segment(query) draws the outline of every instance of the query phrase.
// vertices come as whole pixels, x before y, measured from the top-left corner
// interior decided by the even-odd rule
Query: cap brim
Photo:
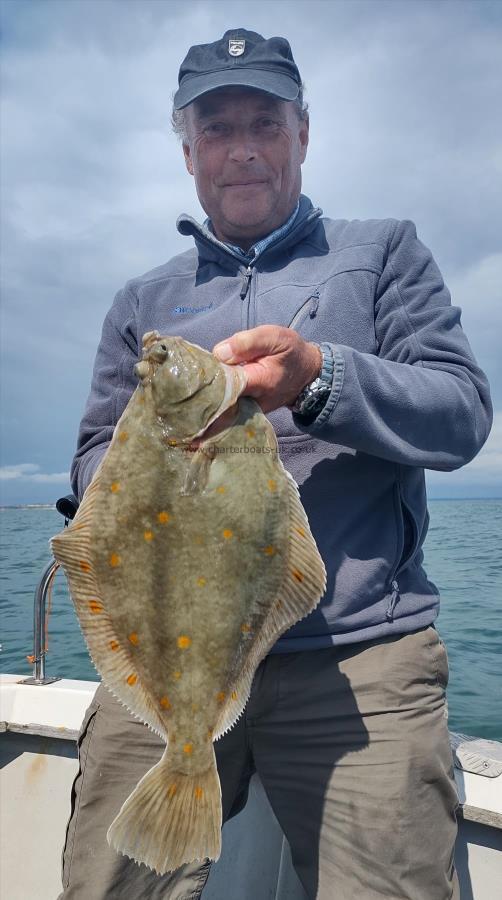
[[[176,110],[182,109],[201,96],[217,89],[232,86],[246,87],[269,93],[283,100],[292,101],[298,97],[300,87],[298,83],[287,75],[264,70],[242,69],[236,66],[235,68],[187,78],[175,94],[173,103]]]

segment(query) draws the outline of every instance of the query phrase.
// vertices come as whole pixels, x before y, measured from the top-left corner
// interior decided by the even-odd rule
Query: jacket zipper
[[[289,324],[289,329],[294,329],[300,319],[303,315],[306,307],[310,306],[309,313],[309,318],[312,319],[316,317],[319,304],[319,290],[316,290],[302,305]]]
[[[411,517],[412,527],[412,540],[410,549],[404,559],[399,559],[397,566],[393,574],[391,584],[391,594],[385,614],[388,621],[393,621],[394,611],[397,604],[400,598],[400,591],[398,577],[408,564],[413,557],[415,547],[419,538],[413,517]],[[404,506],[399,485],[397,487],[397,497],[399,512],[402,520],[403,534],[403,551],[404,549],[405,526],[404,524]]]
[[[251,291],[251,285],[253,270],[252,265],[248,265],[242,277],[243,278],[240,293],[240,297],[243,303],[246,303],[246,307],[242,309],[242,317],[243,329],[246,330],[250,328],[250,313]]]
[[[240,293],[240,297],[243,301],[246,298],[250,285],[252,274],[252,268],[249,264],[243,276],[243,281],[241,287]]]
[[[386,618],[389,622],[393,620],[394,610],[400,596],[399,590],[399,586],[398,581],[394,579],[391,584],[392,590],[391,596],[386,612]]]

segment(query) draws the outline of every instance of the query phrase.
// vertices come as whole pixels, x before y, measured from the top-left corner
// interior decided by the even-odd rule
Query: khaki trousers
[[[413,633],[328,649],[268,656],[258,667],[245,713],[231,731],[215,743],[225,820],[244,807],[250,776],[257,770],[275,814],[289,842],[295,868],[310,900],[456,900],[460,892],[454,867],[457,798],[445,711],[445,690],[448,679],[447,653],[432,625]],[[63,856],[63,900],[196,900],[202,896],[211,865],[194,863],[161,877],[108,848],[106,830],[137,781],[161,757],[163,742],[126,712],[101,685],[85,717],[79,740],[80,768],[72,790],[72,809]],[[232,900],[239,900],[239,885],[232,885]]]

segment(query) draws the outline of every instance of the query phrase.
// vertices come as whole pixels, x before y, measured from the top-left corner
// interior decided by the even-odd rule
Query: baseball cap
[[[181,65],[178,79],[179,87],[174,97],[174,109],[180,110],[202,95],[218,88],[233,86],[249,87],[270,93],[284,100],[291,101],[297,99],[301,86],[301,78],[288,41],[280,36],[266,39],[258,33],[244,29],[233,29],[225,32],[222,38],[212,43],[191,46]]]

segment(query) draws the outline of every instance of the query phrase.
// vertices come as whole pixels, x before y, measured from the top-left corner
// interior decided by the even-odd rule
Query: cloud
[[[0,481],[6,481],[19,480],[42,484],[67,484],[69,481],[69,472],[55,473],[51,474],[40,472],[40,466],[30,463],[18,464],[0,467]]]
[[[212,40],[238,24],[267,35],[287,33],[306,85],[311,111],[311,141],[304,171],[304,190],[331,218],[412,218],[421,238],[432,250],[457,305],[462,305],[464,326],[480,365],[489,375],[496,407],[502,409],[500,354],[502,259],[500,254],[501,210],[496,189],[502,170],[502,118],[494,114],[502,89],[499,49],[502,30],[501,3],[350,0],[267,2],[142,0],[47,0],[43,3],[17,1],[3,4],[3,95],[1,159],[3,375],[4,458],[36,460],[40,468],[3,482],[35,493],[36,482],[69,468],[104,315],[124,282],[192,246],[176,232],[174,221],[182,211],[202,218],[192,179],[185,171],[181,149],[170,128],[169,115],[179,64],[190,44]]]

